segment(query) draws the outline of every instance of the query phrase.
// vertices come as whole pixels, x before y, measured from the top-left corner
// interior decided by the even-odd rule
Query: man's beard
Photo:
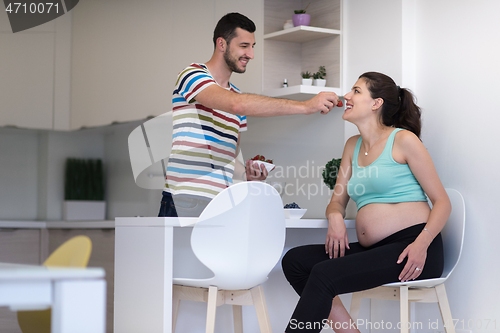
[[[238,60],[236,60],[232,59],[230,54],[229,51],[229,46],[226,50],[226,51],[224,54],[224,59],[229,68],[232,72],[240,73],[244,73],[246,70],[246,68],[240,69],[237,65]]]

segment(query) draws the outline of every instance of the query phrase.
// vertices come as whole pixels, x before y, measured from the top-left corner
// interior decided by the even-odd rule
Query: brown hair
[[[410,90],[397,86],[393,80],[388,76],[384,74],[376,72],[368,72],[363,74],[359,77],[364,79],[373,99],[380,98],[384,101],[380,115],[380,120],[384,125],[407,129],[420,137],[421,127],[421,111],[414,101],[414,96]]]
[[[247,31],[251,33],[255,32],[256,28],[254,22],[247,17],[237,12],[232,12],[234,13],[229,13],[222,17],[217,24],[216,28],[214,30],[213,39],[214,47],[216,44],[216,40],[220,37],[224,38],[228,45],[232,40],[236,35],[235,28],[240,28]]]

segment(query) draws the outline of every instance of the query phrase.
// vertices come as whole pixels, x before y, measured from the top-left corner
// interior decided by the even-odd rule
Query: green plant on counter
[[[79,200],[100,201],[104,201],[104,184],[103,165],[101,159],[83,159],[69,158],[66,161],[65,176],[65,200]]]
[[[319,66],[319,71],[313,74],[313,78],[316,79],[325,79],[326,75],[326,70],[325,66]]]
[[[331,190],[333,190],[335,186],[340,167],[341,159],[336,159],[334,158],[328,162],[327,163],[324,170],[322,174],[325,185]]]
[[[305,71],[307,72],[302,72],[301,74],[302,78],[307,79],[311,78],[313,74],[309,73],[311,72]]]

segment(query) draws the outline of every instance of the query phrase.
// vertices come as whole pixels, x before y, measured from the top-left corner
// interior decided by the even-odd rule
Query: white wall
[[[402,4],[401,0],[368,1],[364,0],[346,0],[344,4],[344,24],[345,28],[344,35],[344,93],[348,92],[363,72],[374,71],[382,72],[392,77],[396,82],[400,82],[402,77],[402,60],[401,56],[402,44],[402,27],[401,16]],[[350,123],[345,122],[345,140],[358,133],[357,128]]]
[[[460,320],[482,322],[483,328],[471,327],[474,332],[494,332],[493,322],[486,330],[487,319],[496,320],[496,330],[500,325],[500,310],[498,276],[500,272],[496,256],[500,251],[498,214],[496,209],[500,196],[498,190],[500,183],[497,168],[500,158],[496,151],[496,143],[499,137],[500,106],[498,102],[498,94],[500,71],[500,21],[498,17],[500,10],[500,2],[493,0],[466,1],[462,0],[418,0],[416,13],[417,33],[417,50],[416,57],[417,87],[416,92],[423,110],[423,138],[445,186],[456,188],[464,194],[466,206],[466,228],[464,252],[456,272],[446,284],[453,317]],[[418,311],[422,316],[428,312]]]
[[[349,91],[362,73],[370,71],[382,72],[392,77],[397,83],[401,82],[403,75],[403,42],[402,38],[403,32],[403,23],[402,19],[403,1],[397,0],[372,1],[368,0],[349,0],[344,2],[344,25],[345,29],[344,38],[344,86],[345,94]],[[378,300],[363,300],[359,318],[371,323],[392,322],[395,327],[399,319],[399,308],[397,302]],[[345,127],[344,141],[350,137],[359,133],[356,126],[348,122],[342,122]],[[352,217],[356,212],[356,207],[351,199],[347,208]],[[350,307],[350,295],[342,295],[341,299],[346,307]],[[358,327],[363,332],[369,332],[368,325]],[[356,240],[350,238],[351,242]]]
[[[500,230],[494,208],[500,197],[498,193],[499,178],[496,173],[496,165],[500,159],[494,150],[500,109],[497,101],[500,70],[500,24],[498,17],[500,2],[492,0],[467,1],[445,0],[387,0],[381,1],[354,0],[345,2],[347,15],[346,56],[346,86],[352,85],[362,71],[371,70],[385,72],[394,78],[396,82],[413,89],[423,112],[423,125],[422,140],[432,156],[438,172],[445,187],[456,188],[464,194],[466,204],[467,218],[464,253],[455,273],[446,284],[453,317],[459,321],[458,329],[470,329],[474,332],[492,332],[499,328],[500,318],[499,288],[496,282],[500,269],[496,264],[495,256],[500,250],[500,245],[496,238]],[[441,316],[435,304],[420,304],[414,307],[414,320],[424,323],[422,332],[435,332],[428,327],[429,320],[434,321]],[[382,314],[372,312],[372,320],[393,318],[394,305],[386,304]],[[355,127],[346,125],[346,138],[357,132]],[[408,54],[408,48],[416,50],[413,54]]]

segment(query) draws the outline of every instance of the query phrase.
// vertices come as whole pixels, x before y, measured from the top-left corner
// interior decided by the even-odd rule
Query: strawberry
[[[255,161],[262,161],[273,164],[273,160],[269,159],[267,159],[262,155],[257,155],[250,160]]]
[[[335,106],[340,107],[344,106],[343,105],[342,99],[341,101],[339,98],[337,105]]]

